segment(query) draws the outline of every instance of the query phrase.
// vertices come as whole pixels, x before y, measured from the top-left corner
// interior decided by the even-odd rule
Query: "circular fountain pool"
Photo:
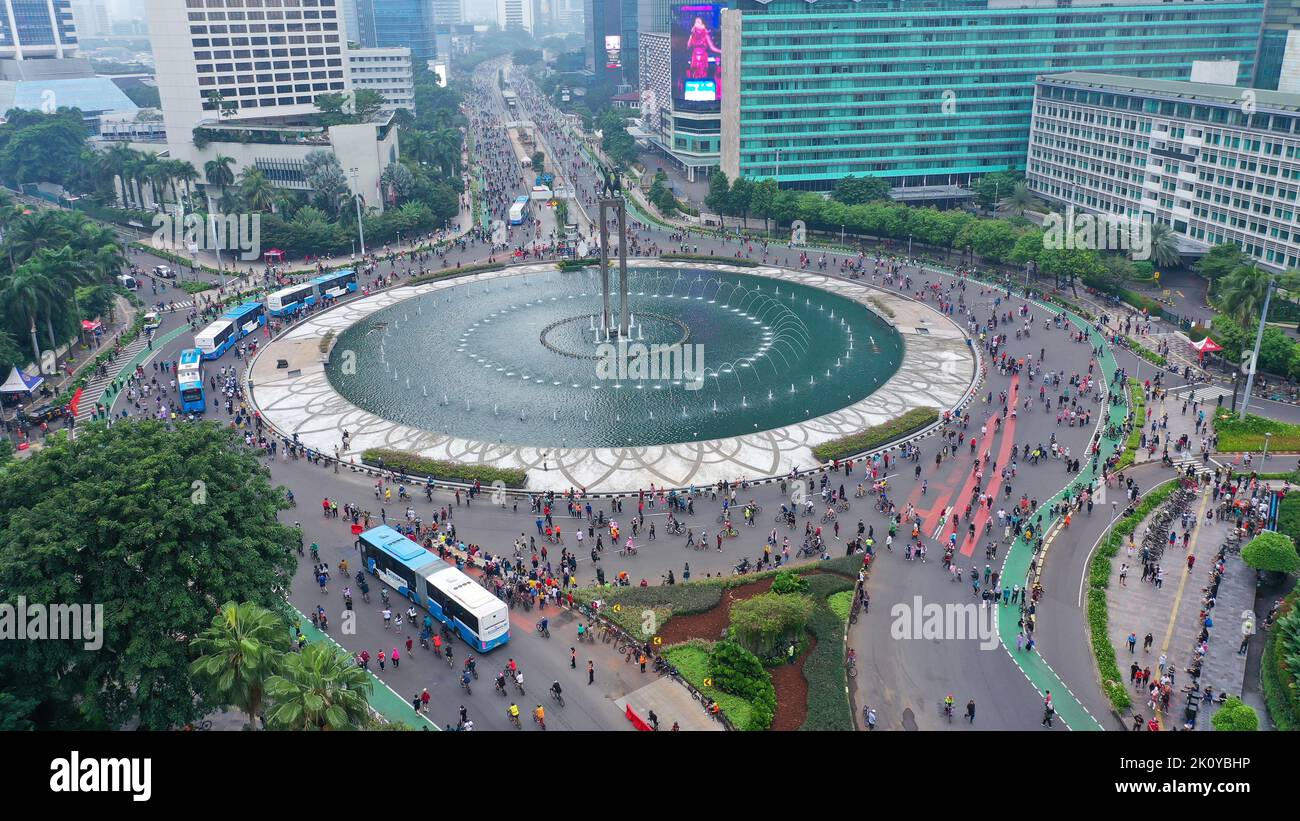
[[[629,332],[620,339],[617,285],[611,303],[611,329],[604,329],[599,273],[593,268],[569,273],[550,268],[518,276],[467,282],[415,296],[366,315],[339,334],[325,372],[332,387],[351,404],[378,417],[447,436],[480,441],[542,447],[613,447],[655,445],[739,436],[810,420],[857,402],[887,382],[901,362],[904,346],[897,332],[859,300],[797,283],[728,270],[641,266],[629,270]]]

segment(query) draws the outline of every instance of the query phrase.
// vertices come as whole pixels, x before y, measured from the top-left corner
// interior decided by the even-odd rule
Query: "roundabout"
[[[563,272],[554,264],[528,264],[386,291],[310,317],[261,350],[249,369],[253,400],[266,422],[310,447],[357,459],[369,447],[402,450],[435,459],[526,470],[530,489],[581,487],[600,492],[658,485],[677,486],[778,475],[817,464],[809,447],[880,424],[920,406],[950,409],[968,400],[976,374],[975,358],[960,327],[927,305],[861,283],[774,267],[630,260],[629,323],[622,337],[600,319],[600,289],[594,269]],[[321,339],[333,343],[323,355]]]

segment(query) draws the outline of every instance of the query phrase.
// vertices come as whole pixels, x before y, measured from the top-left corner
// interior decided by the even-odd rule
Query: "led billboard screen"
[[[726,6],[714,4],[682,4],[672,6],[671,37],[672,76],[674,102],[677,108],[683,110],[714,111],[719,109],[722,89],[721,68],[721,11]]]

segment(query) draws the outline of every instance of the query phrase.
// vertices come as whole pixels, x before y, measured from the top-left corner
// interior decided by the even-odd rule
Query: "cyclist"
[[[950,693],[944,698],[944,713],[950,718],[952,717],[954,704],[954,696]]]
[[[451,666],[453,659],[453,651],[452,647],[449,642],[445,650],[445,655],[448,662],[449,666]]]
[[[519,716],[520,712],[517,704],[511,703],[508,709],[508,715],[510,719],[518,729],[519,725]]]
[[[577,629],[578,642],[580,642],[584,640],[586,636],[586,627],[584,623],[579,622]]]
[[[522,670],[518,670],[515,674],[514,678],[517,686],[523,692],[524,676]]]
[[[544,710],[541,704],[538,704],[533,712],[533,716],[536,723],[543,729],[545,729]]]
[[[551,686],[550,689],[554,697],[558,698],[562,695],[562,691],[560,683],[556,679]]]
[[[507,668],[512,675],[517,669],[517,665],[514,659],[510,658],[508,662]]]
[[[544,617],[538,622],[538,631],[549,638],[549,625],[548,618]]]
[[[437,655],[441,656],[442,652],[442,640],[440,634],[435,634],[433,637],[433,652]]]
[[[465,669],[462,673],[461,679],[461,683],[464,688],[468,690],[470,688],[471,674],[469,669]]]
[[[504,694],[506,687],[504,671],[497,674],[495,685],[497,690]]]
[[[312,557],[314,561],[319,561],[319,547],[317,543],[313,542],[310,546],[310,552]]]
[[[465,659],[464,664],[465,669],[476,676],[476,658],[471,654]]]

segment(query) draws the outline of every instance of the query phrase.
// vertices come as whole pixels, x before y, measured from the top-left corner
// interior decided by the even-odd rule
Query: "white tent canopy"
[[[19,394],[32,394],[44,381],[43,376],[28,376],[15,366],[6,380],[0,387],[0,393]]]

